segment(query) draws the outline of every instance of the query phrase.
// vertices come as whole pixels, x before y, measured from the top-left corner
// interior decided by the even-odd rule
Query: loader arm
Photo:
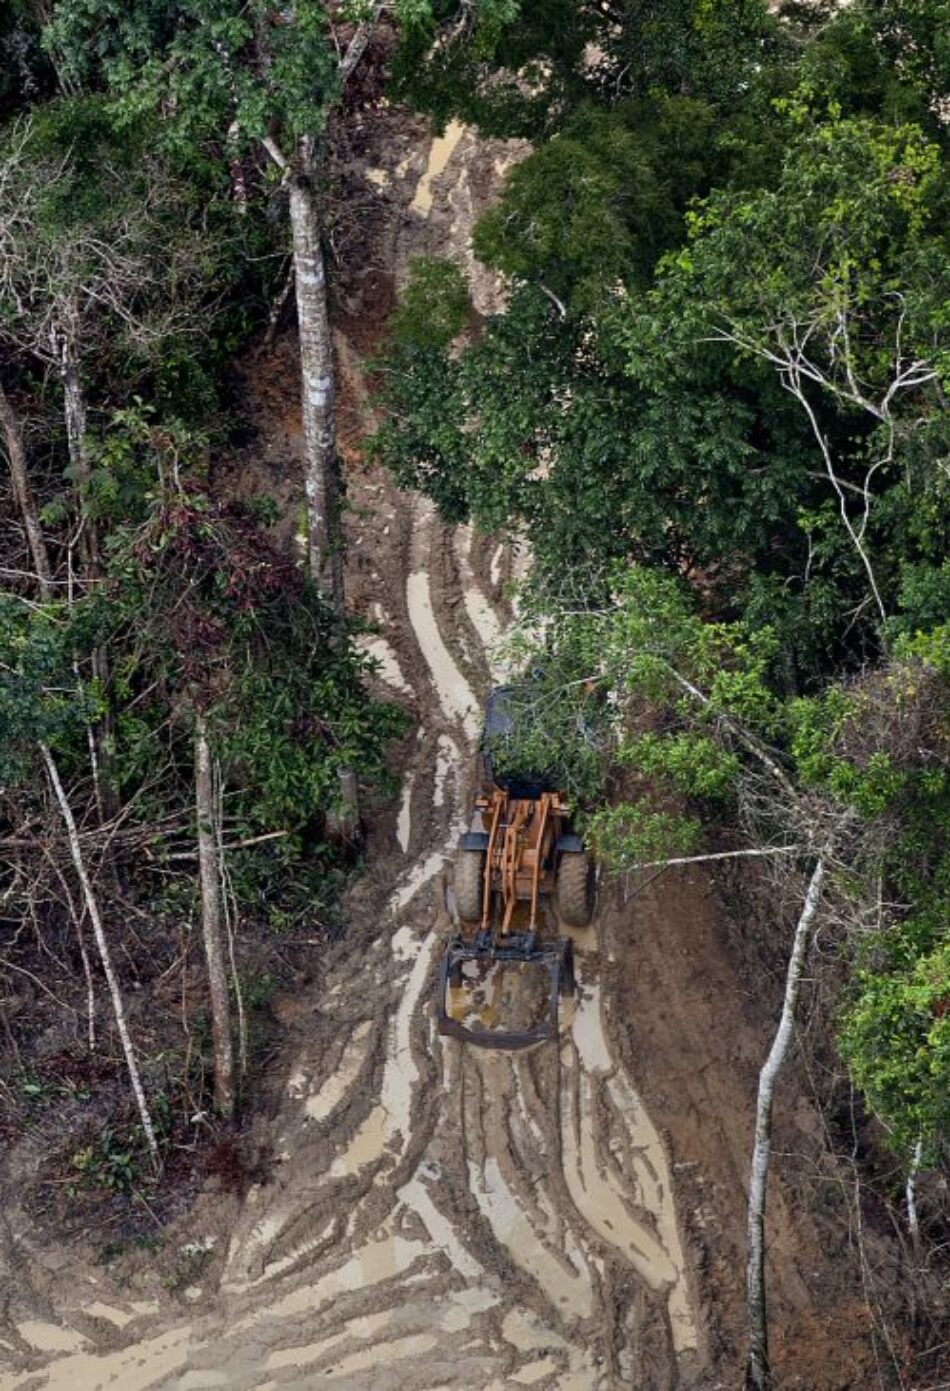
[[[439,1033],[482,1047],[514,1051],[557,1037],[560,995],[574,993],[572,944],[568,938],[546,938],[539,930],[542,896],[554,896],[561,844],[569,813],[558,791],[518,788],[531,795],[517,795],[497,784],[476,799],[473,827],[460,841],[460,854],[481,857],[480,925],[470,938],[459,932],[450,941],[441,965],[438,988],[437,1018]],[[529,1029],[512,1031],[468,1026],[453,1016],[449,1009],[450,992],[462,990],[471,976],[484,980],[493,966],[516,965],[544,969],[548,975],[544,1019]]]
[[[457,936],[450,944],[442,960],[438,985],[437,1025],[439,1033],[476,1046],[505,1051],[517,1051],[558,1037],[559,999],[561,994],[573,994],[574,982],[572,943],[568,938],[541,944],[534,932],[513,933],[500,937],[488,930],[479,930],[471,942]],[[531,1029],[518,1031],[471,1028],[453,1018],[447,1008],[450,988],[461,976],[463,965],[471,960],[488,967],[497,963],[516,963],[543,967],[550,975],[545,1019]]]

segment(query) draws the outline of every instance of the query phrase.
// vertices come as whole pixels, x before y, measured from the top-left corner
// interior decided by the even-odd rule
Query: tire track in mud
[[[488,684],[505,676],[495,646],[507,620],[498,596],[501,578],[518,564],[500,547],[479,558],[469,529],[448,533],[425,501],[389,498],[409,527],[401,593],[381,573],[370,612],[387,634],[363,642],[380,663],[380,683],[414,704],[420,724],[396,818],[384,909],[375,929],[355,932],[352,958],[337,961],[293,1067],[275,1133],[282,1160],[270,1184],[252,1189],[230,1232],[217,1297],[199,1312],[181,1310],[170,1328],[157,1305],[114,1307],[115,1333],[102,1346],[79,1311],[49,1344],[47,1366],[0,1385],[22,1391],[159,1388],[381,1387],[384,1391],[498,1391],[523,1386],[570,1391],[673,1387],[686,1377],[696,1340],[665,1150],[610,1042],[623,994],[593,930],[574,933],[580,994],[564,1004],[562,1040],[516,1056],[482,1052],[436,1036],[431,1002],[436,964],[451,924],[443,901],[444,877],[456,836],[467,822],[480,706]]]
[[[323,1385],[415,1391],[444,1385],[480,1391],[523,1385],[581,1391],[624,1385],[674,1385],[676,1359],[695,1345],[666,1158],[629,1078],[614,1064],[605,1017],[615,998],[603,990],[595,929],[574,933],[581,993],[566,1009],[563,1042],[511,1058],[435,1039],[431,1007],[433,977],[448,920],[440,902],[443,872],[465,813],[474,756],[475,696],[452,651],[459,646],[433,585],[429,559],[446,537],[427,506],[417,502],[405,606],[417,651],[395,644],[401,671],[427,671],[427,688],[415,691],[424,726],[412,783],[429,796],[428,819],[403,827],[409,863],[392,885],[384,928],[356,971],[346,962],[329,981],[324,1011],[332,1025],[295,1061],[278,1141],[286,1158],[275,1183],[252,1192],[232,1235],[223,1275],[219,1310],[104,1357],[71,1346],[28,1384],[32,1387],[271,1387]],[[645,1376],[634,1354],[640,1329],[615,1321],[631,1276],[641,1285],[651,1318],[667,1329],[671,1372]],[[479,592],[463,609],[483,642],[502,625],[471,565],[465,537],[452,550],[464,585]]]

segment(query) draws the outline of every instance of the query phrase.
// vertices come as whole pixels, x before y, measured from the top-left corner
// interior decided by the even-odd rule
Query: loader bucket
[[[516,1051],[558,1037],[559,995],[574,993],[572,942],[568,939],[542,941],[534,931],[497,934],[491,929],[481,929],[469,941],[457,934],[450,943],[441,963],[437,1001],[437,1021],[439,1033],[479,1047],[509,1051]],[[544,969],[549,977],[545,1019],[531,1029],[517,1031],[471,1028],[452,1017],[447,1007],[450,987],[461,983],[464,965],[470,961],[487,970],[494,964],[514,963]]]

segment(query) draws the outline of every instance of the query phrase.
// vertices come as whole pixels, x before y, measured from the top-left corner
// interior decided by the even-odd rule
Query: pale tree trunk
[[[916,1199],[916,1184],[923,1156],[923,1143],[919,1139],[914,1147],[906,1181],[905,1191],[907,1210],[908,1225],[913,1245],[915,1260],[919,1266],[920,1248],[920,1230]]]
[[[358,846],[362,837],[360,818],[359,789],[357,775],[352,768],[343,768],[338,771],[340,794],[339,810],[333,810],[328,814],[327,823],[331,836],[349,846]]]
[[[209,985],[214,1058],[214,1101],[216,1112],[228,1119],[232,1118],[235,1110],[235,1084],[229,996],[227,978],[224,917],[215,828],[215,804],[211,754],[204,715],[195,713],[195,776],[197,832],[202,908],[202,930]]]
[[[772,1108],[776,1079],[785,1061],[793,1033],[797,1004],[810,933],[819,906],[829,851],[826,847],[819,857],[812,874],[796,929],[787,971],[785,995],[780,1022],[767,1058],[760,1072],[756,1112],[756,1120],[747,1215],[747,1299],[749,1330],[749,1346],[745,1385],[752,1391],[767,1391],[771,1384],[768,1350],[768,1332],[765,1278],[765,1217],[768,1174],[771,1152]]]
[[[81,886],[87,912],[92,925],[96,945],[108,986],[118,1031],[143,1130],[156,1170],[161,1166],[157,1142],[125,1016],[123,1000],[103,927],[98,905],[86,867],[74,817],[51,752],[43,742],[39,747],[65,825],[73,863]]]
[[[223,917],[234,996],[237,1024],[238,1054],[241,1078],[246,1077],[248,1062],[248,1046],[246,1016],[235,948],[235,925],[237,914],[237,903],[227,866],[223,837],[223,782],[218,761],[213,762],[212,779],[215,801],[214,833]]]
[[[239,139],[239,125],[235,120],[229,128],[227,137],[228,151],[228,162],[232,188],[232,196],[239,215],[246,216],[248,209],[248,196],[246,180],[240,154]]]
[[[298,142],[297,159],[290,177],[290,213],[293,241],[293,263],[301,364],[304,449],[304,472],[308,522],[308,563],[311,576],[338,615],[344,613],[344,564],[340,510],[339,466],[336,451],[335,372],[317,180],[318,171],[313,140],[305,138]],[[352,769],[340,771],[340,809],[327,816],[330,834],[353,845],[360,840],[358,781]]]
[[[911,1157],[911,1166],[907,1174],[907,1187],[905,1191],[907,1195],[907,1223],[914,1246],[914,1252],[917,1253],[921,1239],[921,1226],[917,1214],[917,1176],[921,1170],[921,1160],[924,1155],[924,1142],[918,1140]]]
[[[333,347],[328,305],[328,293],[313,142],[305,138],[299,142],[297,160],[290,178],[290,210],[302,380],[302,410],[304,445],[304,471],[308,519],[308,558],[311,577],[337,612],[343,608],[343,560],[339,532]]]
[[[29,479],[22,435],[15,412],[3,388],[0,383],[0,431],[9,465],[15,498],[21,514],[40,594],[44,601],[50,601],[54,596],[50,563]]]
[[[909,1296],[910,1308],[912,1322],[916,1325],[920,1317],[921,1282],[924,1267],[917,1200],[916,1185],[923,1157],[923,1143],[919,1139],[914,1147],[906,1180],[905,1192],[908,1227],[911,1239],[912,1267]]]

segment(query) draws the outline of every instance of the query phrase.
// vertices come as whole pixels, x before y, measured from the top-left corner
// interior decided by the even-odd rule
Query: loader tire
[[[454,888],[457,912],[461,921],[471,923],[480,922],[482,917],[484,876],[486,855],[484,851],[462,849],[457,852],[455,861]]]
[[[570,851],[562,854],[559,862],[556,887],[557,913],[560,922],[568,926],[580,928],[588,926],[593,918],[595,893],[594,866],[587,851]]]

